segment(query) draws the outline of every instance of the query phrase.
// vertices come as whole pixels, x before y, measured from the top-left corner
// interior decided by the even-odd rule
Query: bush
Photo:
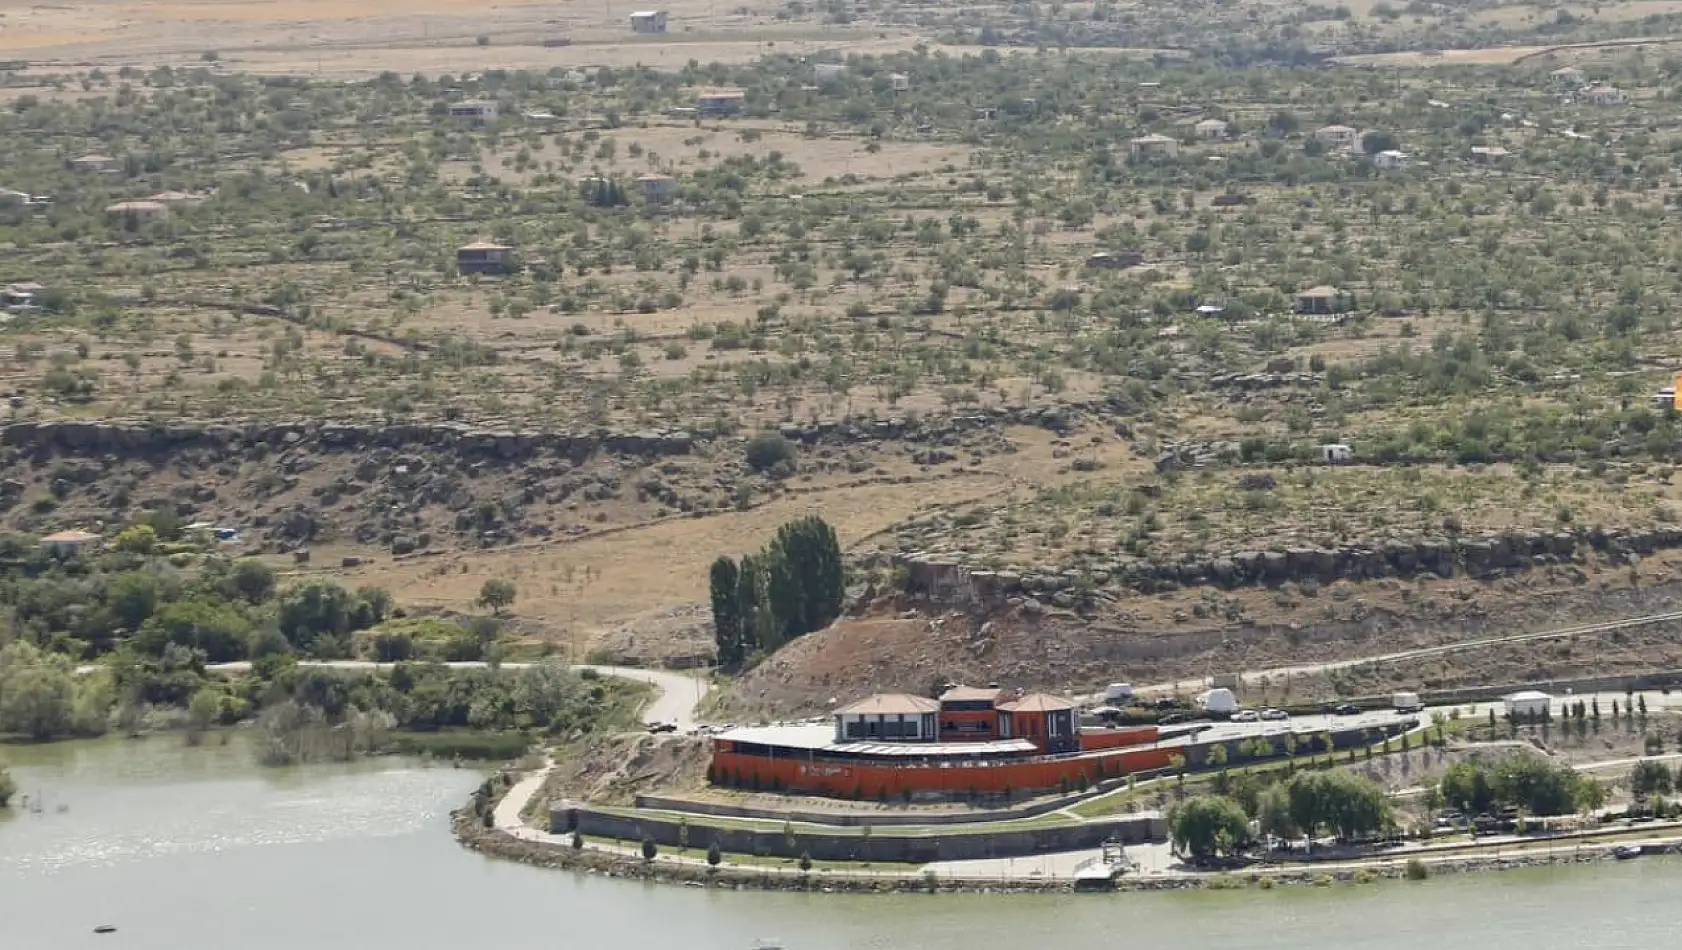
[[[764,432],[752,438],[747,444],[745,457],[749,467],[758,472],[765,472],[783,463],[793,464],[795,453],[794,444],[777,432]]]
[[[1418,858],[1412,858],[1407,861],[1404,872],[1405,879],[1412,881],[1422,881],[1429,878],[1429,870],[1423,861]]]

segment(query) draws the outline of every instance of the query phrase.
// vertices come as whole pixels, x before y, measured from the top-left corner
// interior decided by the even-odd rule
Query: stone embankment
[[[898,555],[894,561],[905,570],[907,591],[942,607],[986,609],[1003,605],[1012,598],[1030,598],[1065,607],[1076,607],[1085,595],[1104,589],[1150,593],[1197,586],[1234,587],[1422,576],[1487,578],[1543,566],[1591,563],[1624,564],[1654,552],[1682,547],[1682,528],[1602,529],[1573,532],[1517,532],[1453,538],[1393,539],[1366,544],[1241,551],[1223,555],[1164,560],[1124,557],[1086,567],[1060,570],[986,570],[971,568],[953,555],[915,553]]]
[[[46,455],[154,455],[189,449],[317,448],[329,451],[383,447],[452,449],[465,455],[513,460],[544,454],[578,457],[599,452],[646,457],[688,454],[700,444],[734,437],[711,429],[620,431],[601,428],[584,431],[524,431],[481,427],[452,423],[333,423],[329,422],[168,424],[123,421],[48,421],[11,423],[0,428],[0,445]],[[806,444],[846,444],[882,440],[902,440],[938,444],[963,432],[1005,425],[1032,425],[1060,432],[1070,427],[1078,408],[983,409],[969,414],[925,418],[861,419],[781,428],[784,437]]]

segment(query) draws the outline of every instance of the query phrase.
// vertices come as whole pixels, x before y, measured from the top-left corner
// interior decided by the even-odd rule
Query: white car
[[[1261,711],[1260,718],[1267,721],[1285,721],[1290,719],[1289,714],[1282,710],[1274,708],[1269,708]]]
[[[1246,723],[1251,723],[1258,722],[1262,718],[1260,713],[1252,709],[1245,709],[1234,714],[1231,718],[1233,722]]]

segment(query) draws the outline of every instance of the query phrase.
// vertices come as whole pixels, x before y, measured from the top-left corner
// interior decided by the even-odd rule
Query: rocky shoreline
[[[738,890],[768,890],[843,893],[1073,893],[1073,881],[1053,879],[1028,880],[968,879],[938,876],[872,875],[863,871],[815,871],[806,873],[728,866],[708,867],[665,861],[646,862],[636,857],[592,848],[578,849],[519,839],[502,830],[486,826],[485,818],[510,785],[506,778],[490,780],[464,808],[451,812],[452,830],[460,844],[479,853],[536,866],[667,884]],[[1146,891],[1264,889],[1287,885],[1306,886],[1354,885],[1407,878],[1407,861],[1398,855],[1364,865],[1317,869],[1311,865],[1286,868],[1254,868],[1228,874],[1122,877],[1115,881],[1114,891]],[[1595,864],[1612,860],[1612,844],[1592,844],[1567,854],[1463,855],[1430,860],[1429,875],[1501,871],[1550,866]]]

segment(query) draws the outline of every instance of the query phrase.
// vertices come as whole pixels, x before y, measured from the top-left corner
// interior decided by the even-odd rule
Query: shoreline
[[[647,862],[635,854],[590,844],[579,850],[566,845],[516,836],[492,817],[517,782],[506,773],[498,773],[476,792],[466,806],[451,812],[452,833],[462,846],[485,855],[532,865],[678,886],[839,893],[1074,893],[1076,881],[1066,878],[971,878],[918,870],[818,869],[751,868],[723,863],[713,868],[693,859],[674,859],[668,854]],[[1615,860],[1612,849],[1625,845],[1662,845],[1672,851],[1682,846],[1682,835],[1641,837],[1633,834],[1625,841],[1572,844],[1570,838],[1535,839],[1539,842],[1557,841],[1560,846],[1506,854],[1498,851],[1446,854],[1394,855],[1373,859],[1278,867],[1248,868],[1226,873],[1184,873],[1144,876],[1121,875],[1099,893],[1181,890],[1266,890],[1281,886],[1359,885],[1406,878],[1410,857],[1424,862],[1430,877],[1566,865],[1587,865]]]

